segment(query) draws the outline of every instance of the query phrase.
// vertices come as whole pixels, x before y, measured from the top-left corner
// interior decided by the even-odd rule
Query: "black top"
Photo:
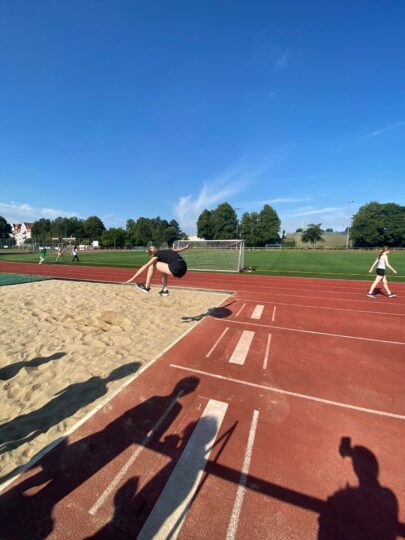
[[[159,250],[153,255],[157,258],[159,262],[163,262],[169,265],[173,265],[184,264],[184,260],[180,255],[179,253],[173,250],[169,249],[162,249],[164,250]]]

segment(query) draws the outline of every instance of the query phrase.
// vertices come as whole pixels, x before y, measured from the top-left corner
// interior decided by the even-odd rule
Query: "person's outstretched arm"
[[[148,262],[139,269],[138,270],[128,281],[124,282],[125,284],[129,283],[133,281],[140,275],[150,266],[156,261],[157,261],[157,257],[152,257]]]
[[[370,274],[373,270],[375,266],[378,262],[378,257],[374,262],[370,269],[369,268],[369,272]]]
[[[190,247],[189,243],[188,245],[181,248],[178,248],[174,250],[177,252],[181,252],[185,250],[189,249],[189,245]]]

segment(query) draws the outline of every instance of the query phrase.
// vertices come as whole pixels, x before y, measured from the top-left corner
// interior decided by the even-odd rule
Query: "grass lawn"
[[[378,252],[364,251],[317,251],[301,250],[250,251],[246,249],[245,254],[245,265],[257,268],[255,274],[351,279],[370,280],[372,276],[367,272]],[[56,263],[56,252],[51,251],[47,253],[46,264],[70,264],[81,266],[139,267],[147,261],[147,254],[141,251],[103,251],[79,252],[80,263],[71,263],[71,256],[65,255],[65,261]],[[390,281],[405,281],[405,252],[394,252],[389,257],[391,263],[398,272],[397,276],[388,271],[387,275]],[[8,261],[38,263],[39,259],[39,254],[0,254],[0,260]]]

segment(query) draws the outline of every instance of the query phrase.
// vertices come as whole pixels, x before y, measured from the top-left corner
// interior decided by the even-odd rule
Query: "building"
[[[24,223],[12,224],[11,236],[15,239],[17,247],[18,246],[22,245],[26,240],[31,238],[33,223],[22,222]]]

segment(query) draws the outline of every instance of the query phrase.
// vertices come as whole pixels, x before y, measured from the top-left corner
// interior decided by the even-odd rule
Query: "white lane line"
[[[374,315],[374,314],[379,315],[385,315],[383,316],[391,315],[396,316],[405,317],[405,313],[400,313],[386,312],[365,310],[361,310],[345,308],[341,308],[324,306],[309,305],[303,304],[298,304],[281,302],[277,302],[278,305],[281,305],[295,307],[301,307],[311,309],[315,309],[320,310],[318,309],[341,311],[359,313],[364,313]],[[274,304],[274,301],[268,301],[260,300],[265,304]],[[246,300],[238,298],[237,300]]]
[[[272,322],[274,322],[276,313],[276,306],[274,306],[272,316]]]
[[[317,402],[342,408],[344,408],[376,415],[398,419],[405,420],[405,415],[403,415],[376,410],[343,403],[294,392],[259,384],[223,376],[200,370],[174,364],[170,364],[171,367],[190,372],[196,373],[221,380],[228,381],[251,387],[266,390],[272,392]]]
[[[257,427],[259,412],[260,411],[254,410],[245,454],[238,488],[232,514],[230,520],[226,537],[226,540],[234,540],[236,536],[244,495],[246,490],[247,476],[248,475],[251,461],[252,453]]]
[[[243,365],[249,351],[255,332],[244,330],[232,355],[228,363],[233,363]]]
[[[162,492],[137,537],[138,540],[157,540],[176,539],[186,517],[194,496],[199,484],[219,430],[229,404],[214,400],[209,400],[206,407]]]
[[[246,303],[244,303],[235,315],[235,317],[238,317],[239,315],[242,311],[246,305]]]
[[[208,353],[206,354],[206,358],[209,358],[212,353],[215,349],[226,333],[229,329],[229,327],[226,327],[225,329],[215,343]]]
[[[173,399],[166,410],[149,432],[140,444],[140,446],[135,450],[127,461],[110,483],[98,499],[96,503],[89,509],[89,514],[95,515],[98,510],[106,501],[116,488],[119,483],[124,477],[131,466],[136,460],[144,449],[148,444],[153,436],[159,428],[179,398],[184,393],[181,390]]]
[[[312,334],[318,335],[329,336],[339,338],[358,340],[390,344],[399,345],[404,346],[405,342],[401,342],[386,340],[382,340],[374,338],[370,338],[344,335],[314,331],[300,329],[294,328],[284,327],[273,325],[268,325],[260,323],[253,323],[246,321],[245,322],[239,321],[233,321],[229,320],[228,323],[248,325],[257,327],[272,328],[276,329],[289,331],[294,332]]]
[[[251,316],[252,320],[253,319],[259,320],[260,319],[264,309],[264,305],[256,305],[256,306]]]
[[[270,347],[271,342],[272,334],[269,334],[268,337],[265,353],[263,365],[263,369],[267,369],[268,359],[269,355]]]

